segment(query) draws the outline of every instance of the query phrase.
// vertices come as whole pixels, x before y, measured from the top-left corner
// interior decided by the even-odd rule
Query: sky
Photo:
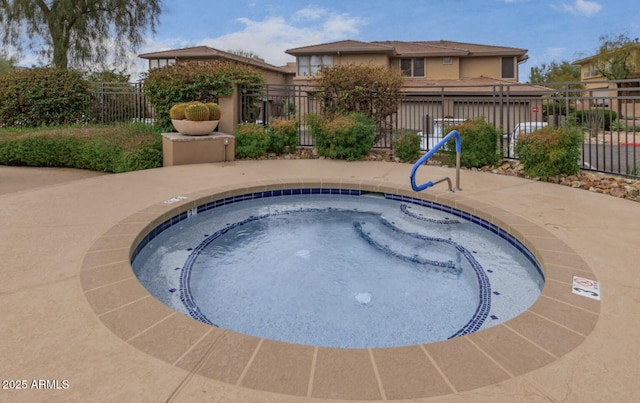
[[[298,47],[349,39],[367,42],[391,40],[407,41],[432,40],[444,40],[527,49],[529,60],[520,65],[520,81],[527,82],[531,68],[554,62],[573,61],[597,53],[600,37],[623,34],[633,39],[640,37],[640,2],[636,0],[566,0],[551,1],[539,0],[365,0],[321,0],[316,1],[270,0],[245,0],[223,1],[201,0],[162,0],[163,11],[155,34],[148,34],[146,43],[131,57],[134,62],[129,71],[134,81],[146,68],[146,61],[137,58],[138,54],[203,45],[222,50],[240,50],[252,53],[275,65],[282,65],[296,60],[284,50]],[[29,66],[28,57],[18,63]]]

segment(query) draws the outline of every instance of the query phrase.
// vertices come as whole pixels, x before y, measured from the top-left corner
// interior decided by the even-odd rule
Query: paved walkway
[[[42,187],[55,185],[76,180],[98,176],[106,175],[108,174],[92,171],[67,168],[47,168],[25,167],[12,167],[0,165],[0,195]]]
[[[105,319],[88,299],[81,272],[91,248],[122,221],[152,212],[165,201],[179,195],[205,195],[246,183],[275,183],[281,179],[315,185],[364,181],[407,191],[410,164],[302,160],[298,161],[241,161],[232,163],[180,166],[114,175],[97,175],[91,172],[0,167],[0,318],[0,371],[3,379],[0,402],[144,402],[199,402],[323,402],[336,400],[270,392],[214,379],[158,359],[116,333],[119,329],[105,325]],[[486,209],[500,209],[527,220],[549,232],[582,257],[602,286],[600,313],[594,328],[576,348],[541,367],[484,387],[463,390],[450,381],[453,392],[429,398],[411,399],[423,402],[639,402],[640,360],[640,283],[638,253],[640,234],[640,204],[566,187],[480,172],[462,171],[460,195],[484,205]],[[566,290],[568,302],[557,300],[559,308],[569,306],[577,312],[589,313],[577,303],[572,306],[571,283],[560,279],[548,279],[545,287]],[[504,369],[509,358],[473,341],[483,358]],[[419,172],[422,181],[454,173],[447,168],[426,167]],[[129,245],[102,245],[105,254],[129,249]],[[428,191],[440,197],[445,194],[442,184]],[[557,323],[558,327],[572,328],[580,323]],[[24,379],[27,390],[14,390]],[[112,280],[113,284],[129,284],[128,280]],[[447,374],[447,369],[439,365],[439,374]],[[487,375],[480,371],[474,375],[479,379]],[[141,311],[146,316],[154,315],[155,311]],[[392,398],[389,388],[382,397]],[[221,369],[234,366],[230,360]],[[318,395],[311,389],[308,396]]]

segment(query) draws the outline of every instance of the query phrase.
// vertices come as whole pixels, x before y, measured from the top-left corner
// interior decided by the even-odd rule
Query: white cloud
[[[138,54],[203,45],[222,50],[241,50],[253,53],[262,58],[268,63],[279,66],[295,60],[292,56],[286,54],[285,50],[298,47],[346,39],[352,39],[358,35],[362,27],[366,25],[365,19],[345,13],[340,13],[320,7],[304,7],[286,16],[272,16],[259,20],[248,18],[240,18],[235,20],[241,24],[240,30],[219,36],[201,39],[196,41],[175,37],[163,39],[149,38],[136,54],[131,54],[127,71],[133,81],[137,80],[140,74],[147,71],[147,61],[138,58]],[[35,59],[22,57],[20,65],[26,65]]]
[[[583,0],[576,0],[573,4],[569,4],[563,3],[561,9],[562,10],[573,14],[578,15],[592,16],[600,12],[602,5],[598,3],[593,1]]]
[[[207,38],[199,41],[198,45],[205,45],[221,50],[238,49],[256,54],[267,62],[276,65],[283,65],[293,60],[293,57],[284,53],[286,49],[351,38],[360,32],[360,28],[367,23],[364,19],[346,14],[340,14],[319,8],[306,8],[296,11],[289,20],[282,16],[268,17],[262,20],[254,20],[247,18],[241,18],[237,20],[245,27],[239,31],[212,38]],[[300,24],[296,24],[303,16],[307,20]]]
[[[323,25],[323,31],[330,37],[334,39],[344,38],[350,35],[356,35],[359,31],[359,25],[365,22],[357,18],[355,19],[347,15],[334,15],[329,18],[327,18]]]
[[[308,7],[297,11],[293,14],[294,19],[308,19],[313,20],[320,19],[328,13],[325,9],[318,7]]]

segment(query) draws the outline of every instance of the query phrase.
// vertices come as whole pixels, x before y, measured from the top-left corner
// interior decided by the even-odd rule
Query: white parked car
[[[515,155],[515,145],[517,138],[519,134],[531,133],[536,131],[548,125],[548,122],[542,122],[533,121],[529,122],[521,122],[515,126],[514,130],[510,133],[503,136],[508,139],[509,147],[509,151],[508,156],[513,158]]]

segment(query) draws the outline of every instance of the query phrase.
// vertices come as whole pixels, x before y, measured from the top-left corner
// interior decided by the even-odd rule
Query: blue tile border
[[[520,241],[503,229],[479,217],[455,208],[435,202],[401,195],[385,193],[383,197],[387,199],[421,206],[444,212],[464,219],[488,230],[505,240],[523,254],[533,265],[544,280],[544,274],[536,258]],[[491,287],[489,279],[484,270],[473,256],[472,252],[450,240],[434,239],[439,242],[446,242],[450,244],[463,254],[473,268],[479,283],[479,303],[473,316],[462,328],[448,338],[459,337],[479,330],[489,315],[491,304]],[[251,193],[220,199],[199,206],[195,209],[199,213],[221,206],[247,200],[294,195],[341,195],[358,196],[371,193],[354,189],[319,188],[293,188]],[[263,216],[253,216],[238,223],[231,224],[209,236],[193,250],[182,268],[180,279],[180,298],[192,318],[217,327],[202,313],[191,297],[189,284],[191,270],[189,270],[202,250],[214,240],[225,233],[239,225],[264,218],[269,215]],[[134,261],[143,248],[157,236],[167,229],[187,219],[189,213],[183,212],[163,222],[146,234],[133,251],[130,260]],[[402,212],[420,220],[424,218],[408,212],[406,203],[400,206]],[[457,220],[433,220],[440,224],[452,224],[461,223]],[[417,234],[410,234],[417,236],[423,237]]]

